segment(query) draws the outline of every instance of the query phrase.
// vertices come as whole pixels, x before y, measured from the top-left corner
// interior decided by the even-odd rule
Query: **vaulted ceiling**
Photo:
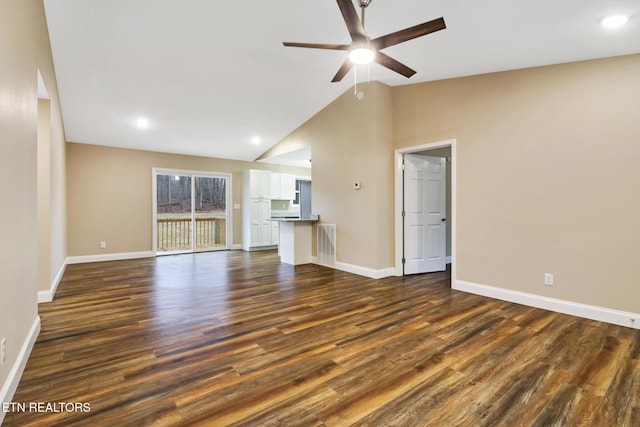
[[[335,0],[224,1],[196,0],[44,0],[67,140],[73,142],[252,161],[355,84],[353,69],[340,83],[329,82],[345,59],[346,52],[284,47],[282,41],[349,44],[350,38]],[[385,53],[418,71],[410,80],[376,64],[358,67],[357,78],[360,82],[372,79],[393,86],[490,72],[636,53],[640,52],[640,2],[636,0],[548,0],[526,1],[500,0],[373,0],[366,13],[366,31],[372,38],[443,16],[448,29],[385,49]],[[630,17],[628,24],[616,30],[605,29],[599,22],[610,14],[624,14]],[[141,116],[149,122],[144,130],[135,125]]]

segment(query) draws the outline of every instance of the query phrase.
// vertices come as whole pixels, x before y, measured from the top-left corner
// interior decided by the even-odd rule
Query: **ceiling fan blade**
[[[287,42],[283,42],[283,45],[289,47],[313,48],[318,49],[342,50],[348,50],[350,46],[349,45],[333,44],[306,43]]]
[[[438,31],[445,29],[446,25],[443,17],[427,22],[392,33],[371,40],[371,45],[375,47],[378,50],[395,45],[416,38]]]
[[[379,64],[408,78],[414,75],[416,71],[401,63],[385,54],[381,52],[377,52],[376,56],[375,61]]]
[[[341,81],[344,76],[349,72],[353,65],[349,59],[347,58],[338,71],[332,80],[332,82],[337,82]]]
[[[348,30],[350,34],[353,41],[362,41],[366,40],[366,34],[364,30],[363,26],[359,18],[356,10],[352,0],[337,0],[338,6],[342,14]]]

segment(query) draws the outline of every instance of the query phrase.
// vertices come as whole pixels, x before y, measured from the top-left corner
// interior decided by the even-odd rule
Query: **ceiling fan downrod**
[[[359,0],[359,4],[361,9],[361,23],[364,30],[365,24],[365,9],[370,5],[373,0]]]

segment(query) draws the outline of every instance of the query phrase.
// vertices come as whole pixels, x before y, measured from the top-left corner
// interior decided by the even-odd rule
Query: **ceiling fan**
[[[338,6],[342,14],[352,40],[352,44],[328,44],[283,42],[284,46],[348,51],[349,55],[332,80],[332,82],[339,82],[347,74],[354,64],[367,64],[373,61],[408,78],[414,75],[416,71],[381,52],[382,49],[399,44],[403,42],[445,29],[446,25],[443,17],[373,39],[367,35],[364,28],[365,20],[365,10],[373,0],[358,0],[361,11],[360,20],[352,0],[337,0]]]

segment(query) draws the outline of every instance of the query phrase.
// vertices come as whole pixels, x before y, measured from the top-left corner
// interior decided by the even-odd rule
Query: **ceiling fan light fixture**
[[[359,48],[352,49],[349,53],[349,59],[352,63],[360,65],[366,64],[370,64],[374,60],[375,56],[375,51],[368,47],[357,47]]]
[[[348,51],[348,56],[330,82],[340,82],[347,73],[353,69],[355,74],[357,69],[354,65],[369,64],[374,61],[385,68],[409,78],[414,75],[416,71],[383,53],[383,49],[445,29],[446,23],[442,17],[378,37],[371,39],[365,31],[365,10],[373,0],[356,0],[361,9],[360,18],[354,5],[354,0],[337,0],[337,3],[351,38],[351,44],[301,43],[283,42],[284,46],[344,51]]]

